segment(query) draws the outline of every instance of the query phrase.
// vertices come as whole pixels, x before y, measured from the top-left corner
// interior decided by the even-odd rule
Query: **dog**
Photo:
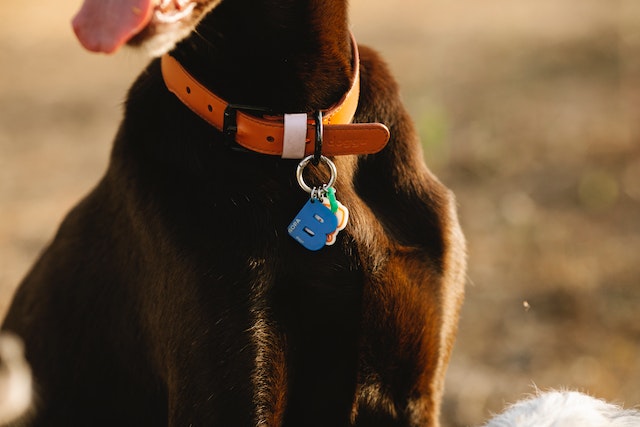
[[[458,222],[454,196],[426,167],[416,131],[399,97],[398,87],[376,51],[356,44],[349,31],[346,0],[85,0],[72,25],[81,42],[88,50],[111,53],[128,43],[163,57],[153,59],[130,89],[105,176],[67,215],[54,238],[18,288],[2,328],[23,338],[34,378],[35,408],[26,426],[361,426],[436,427],[445,376],[464,292],[466,260],[464,238]],[[319,209],[328,199],[331,206],[302,219],[306,204]],[[348,208],[348,224],[339,234],[326,221],[345,222]],[[307,239],[323,244],[310,251]],[[274,134],[253,135],[273,127]]]
[[[632,410],[624,410],[619,407],[576,391],[550,391],[544,393],[540,393],[532,398],[520,401],[511,406],[503,413],[491,419],[484,427],[538,427],[543,426],[566,427],[640,427],[640,412]]]

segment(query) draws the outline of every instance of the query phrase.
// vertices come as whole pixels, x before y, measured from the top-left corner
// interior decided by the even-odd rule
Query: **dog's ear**
[[[72,24],[75,33],[83,46],[92,52],[114,53],[126,43],[142,47],[154,56],[158,56],[172,48],[179,41],[188,35],[199,21],[201,17],[218,4],[221,0],[84,0],[80,10],[73,19]]]

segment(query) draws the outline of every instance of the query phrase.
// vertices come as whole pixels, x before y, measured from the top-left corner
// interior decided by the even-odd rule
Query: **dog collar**
[[[176,59],[168,54],[163,55],[161,59],[161,68],[164,81],[169,91],[173,93],[188,107],[203,119],[247,150],[270,155],[278,155],[288,158],[300,158],[313,154],[318,155],[321,147],[321,155],[330,156],[356,154],[373,154],[383,149],[389,138],[389,129],[382,123],[351,123],[358,105],[360,84],[359,59],[357,45],[352,35],[354,70],[350,88],[338,103],[316,115],[309,113],[276,115],[259,108],[230,104],[207,89],[182,67]],[[290,144],[291,134],[299,134],[297,145],[291,154]],[[288,123],[298,123],[293,131],[287,128],[294,127]],[[263,113],[263,117],[247,113]],[[322,117],[321,126],[318,118]]]

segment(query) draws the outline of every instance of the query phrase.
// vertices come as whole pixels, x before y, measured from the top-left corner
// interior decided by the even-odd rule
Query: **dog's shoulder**
[[[371,47],[364,45],[359,45],[360,54],[361,84],[359,109],[358,112],[362,120],[373,120],[391,119],[387,116],[391,114],[396,114],[403,109],[399,94],[399,86],[389,67],[380,53]]]

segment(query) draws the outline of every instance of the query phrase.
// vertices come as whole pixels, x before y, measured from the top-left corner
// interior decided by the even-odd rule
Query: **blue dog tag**
[[[306,248],[313,251],[316,251],[324,247],[327,241],[327,236],[335,231],[338,225],[338,220],[335,214],[320,201],[311,197],[288,226],[288,233],[297,241]]]

